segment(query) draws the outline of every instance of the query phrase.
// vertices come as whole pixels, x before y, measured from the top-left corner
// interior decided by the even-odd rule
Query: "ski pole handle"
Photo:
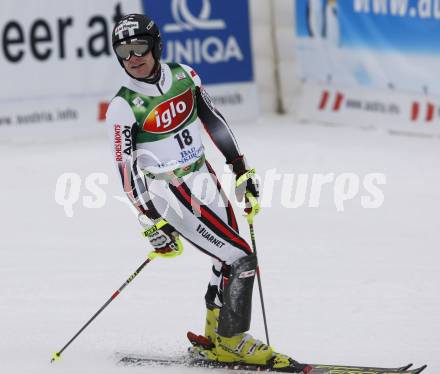
[[[245,195],[251,205],[251,208],[250,212],[246,214],[246,218],[249,225],[253,224],[254,218],[259,212],[260,210],[260,206],[257,199],[249,192],[247,192],[246,195]]]
[[[164,219],[163,218],[151,226],[147,228],[143,232],[144,237],[149,237],[157,231],[169,223]],[[144,224],[144,222],[139,219],[139,220],[143,226]]]
[[[138,217],[139,221],[144,228],[147,228],[143,232],[143,236],[147,238],[151,237],[156,232],[168,224],[170,223],[163,218],[162,218],[154,223],[151,227],[147,227],[146,216],[141,213]],[[157,257],[169,258],[173,258],[178,256],[182,254],[184,248],[183,244],[179,238],[179,235],[177,235],[173,238],[176,245],[176,247],[174,250],[164,253],[160,252],[154,250],[149,253],[148,258],[153,259]]]

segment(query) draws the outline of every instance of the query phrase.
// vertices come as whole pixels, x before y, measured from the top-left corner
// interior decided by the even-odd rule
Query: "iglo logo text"
[[[152,133],[167,133],[172,131],[179,127],[187,121],[193,111],[194,105],[194,100],[191,88],[188,88],[185,92],[179,95],[157,105],[148,115],[144,122],[143,127],[144,131]]]

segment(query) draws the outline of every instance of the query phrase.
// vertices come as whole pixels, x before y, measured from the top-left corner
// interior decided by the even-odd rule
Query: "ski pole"
[[[112,294],[112,295],[98,311],[84,324],[81,328],[59,351],[54,353],[52,357],[51,362],[52,363],[57,360],[60,360],[62,352],[78,337],[97,316],[119,295],[124,289],[143,269],[143,268],[155,258],[159,255],[153,251],[148,255],[148,257],[136,270],[122,285],[119,289]],[[144,236],[148,237],[168,223],[166,220],[162,219],[149,228],[143,232]]]
[[[59,351],[54,353],[52,357],[51,362],[52,363],[57,360],[59,360],[62,353],[87,327],[114,299],[120,294],[123,290],[142,270],[148,263],[152,261],[152,258],[147,258],[138,268],[124,283],[119,289],[112,294],[112,295],[106,302],[81,328]]]
[[[257,250],[255,237],[255,233],[253,225],[253,220],[255,216],[259,211],[260,208],[257,199],[250,193],[246,193],[246,196],[250,203],[252,207],[252,211],[245,216],[248,222],[253,249],[253,251],[257,259],[257,264],[258,264]],[[263,317],[267,345],[270,345],[265,307],[263,294],[261,278],[259,266],[257,265],[257,279],[259,291]]]

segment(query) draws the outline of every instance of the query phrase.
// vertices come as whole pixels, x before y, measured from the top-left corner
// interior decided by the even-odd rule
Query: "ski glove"
[[[183,246],[179,238],[179,234],[172,225],[171,225],[164,219],[160,218],[154,222],[153,226],[149,227],[143,234],[148,238],[154,250],[149,256],[151,259],[158,256],[166,258],[173,258],[180,255],[183,251]],[[139,220],[145,228],[145,216],[143,217],[139,216]]]
[[[259,189],[258,182],[255,177],[255,169],[249,169],[247,166],[246,161],[243,155],[232,161],[228,162],[236,176],[236,184],[235,193],[238,201],[240,202],[244,199],[246,204],[245,211],[248,214],[252,212],[256,209],[258,205]],[[258,212],[259,206],[255,213],[256,214]],[[249,194],[252,198],[249,198]]]

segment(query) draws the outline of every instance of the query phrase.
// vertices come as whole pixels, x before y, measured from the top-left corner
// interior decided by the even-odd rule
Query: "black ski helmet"
[[[129,42],[137,40],[145,40],[152,45],[151,49],[153,57],[157,62],[161,58],[163,46],[159,28],[153,20],[147,16],[142,14],[129,14],[124,16],[116,23],[112,33],[112,45],[114,50],[116,45],[122,42]],[[117,56],[120,63],[123,67],[122,59]]]

